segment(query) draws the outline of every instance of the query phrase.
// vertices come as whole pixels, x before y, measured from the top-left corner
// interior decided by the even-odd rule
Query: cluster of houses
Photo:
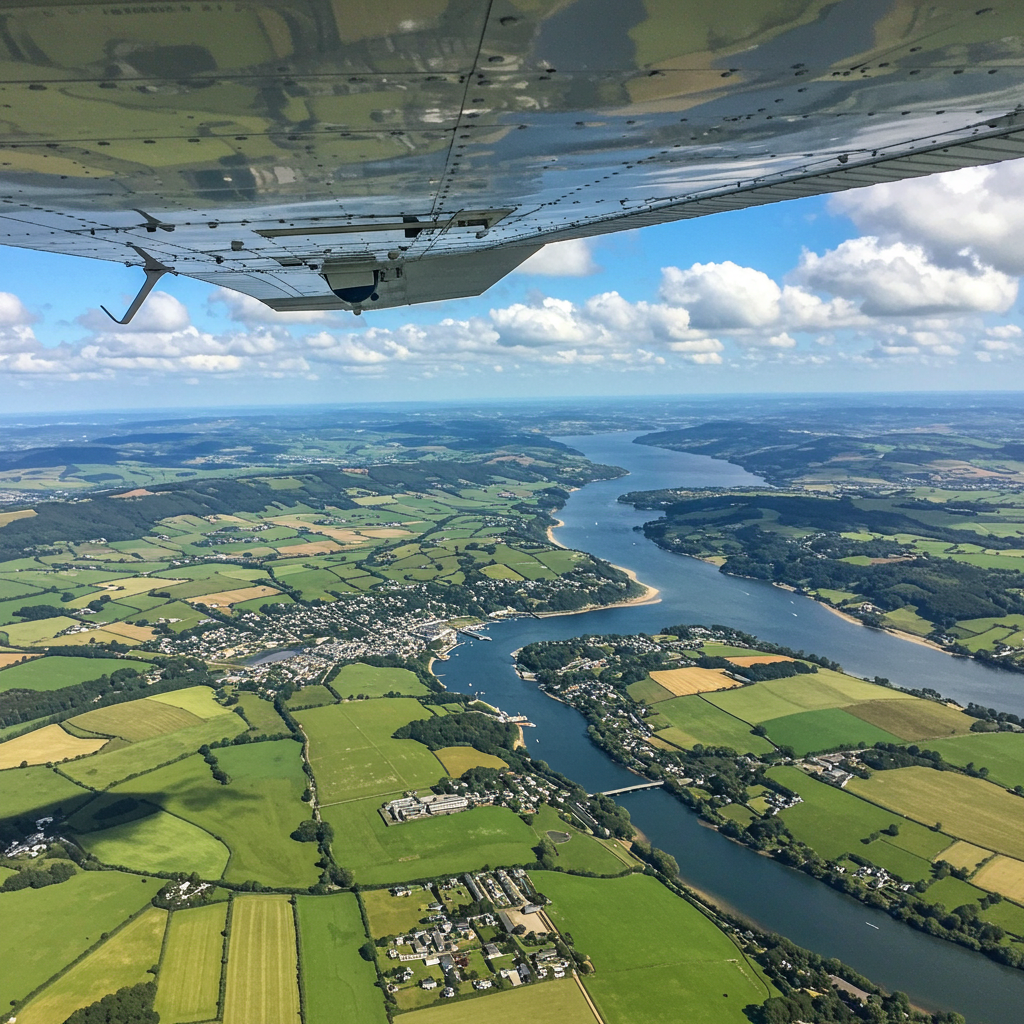
[[[821,780],[843,789],[854,776],[850,772],[843,770],[839,767],[842,763],[853,761],[857,758],[857,750],[818,755],[805,758],[802,763],[803,767],[814,774]]]
[[[3,851],[3,855],[7,857],[27,856],[33,858],[38,856],[47,850],[52,843],[61,838],[53,832],[54,816],[46,816],[35,820],[34,825],[34,831],[23,839],[12,841]]]

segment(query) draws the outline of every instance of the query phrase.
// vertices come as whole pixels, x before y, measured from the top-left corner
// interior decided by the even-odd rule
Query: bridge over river
[[[588,794],[591,797],[599,795],[613,796],[637,791],[658,788],[663,785],[663,781],[648,781],[639,784]]]

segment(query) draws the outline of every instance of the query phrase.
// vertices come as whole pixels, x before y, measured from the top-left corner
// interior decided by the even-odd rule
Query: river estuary
[[[592,484],[574,492],[559,515],[564,524],[554,534],[560,544],[587,551],[636,572],[641,581],[660,590],[658,602],[573,615],[495,623],[485,629],[494,642],[468,641],[435,669],[450,689],[480,694],[510,713],[525,714],[537,727],[524,730],[530,753],[594,791],[632,784],[638,779],[589,742],[583,716],[517,677],[510,652],[528,643],[587,634],[653,632],[675,623],[727,624],[778,643],[834,658],[848,671],[865,677],[886,676],[896,685],[932,688],[963,703],[971,701],[1024,715],[1024,679],[848,622],[816,603],[762,582],[725,576],[709,563],[663,551],[632,528],[656,516],[616,502],[625,491],[685,486],[741,486],[763,482],[736,466],[710,458],[632,444],[630,433],[560,438],[594,461],[627,468],[629,477]],[[838,957],[881,985],[906,992],[915,1004],[930,1009],[956,1009],[977,1024],[1018,1024],[1024,1004],[1024,972],[999,966],[981,955],[915,931],[798,872],[723,838],[663,791],[652,790],[618,797],[653,843],[677,857],[683,879],[726,907],[823,955]]]

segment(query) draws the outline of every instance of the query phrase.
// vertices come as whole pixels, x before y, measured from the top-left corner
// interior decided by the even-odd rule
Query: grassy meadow
[[[767,731],[768,738],[780,746],[790,746],[799,755],[842,747],[872,746],[877,742],[900,743],[899,737],[865,721],[841,708],[828,708],[795,713],[761,723]]]
[[[940,752],[946,761],[962,767],[971,762],[978,768],[988,767],[990,780],[1008,788],[1024,784],[1024,734],[1006,732],[1002,733],[974,733],[953,739],[945,739],[928,743],[929,748]]]
[[[969,842],[1018,859],[1024,859],[1024,830],[1021,826],[1021,799],[985,780],[916,766],[874,773],[869,780],[854,779],[847,785],[850,792],[921,823],[942,823],[942,831]]]
[[[17,1014],[18,1024],[54,1024],[65,1020],[76,1010],[94,1002],[122,987],[154,980],[148,969],[159,961],[167,918],[167,911],[150,907],[103,943],[99,947],[31,999]]]
[[[197,754],[117,786],[113,793],[151,802],[207,831],[230,849],[230,858],[223,877],[229,881],[243,882],[251,879],[272,886],[307,886],[315,883],[319,873],[314,864],[317,857],[315,845],[296,842],[289,837],[301,820],[309,817],[309,807],[300,800],[307,779],[301,770],[299,745],[290,739],[225,748],[216,751],[221,766],[231,777],[230,785],[221,785],[213,779],[209,768]]]
[[[0,690],[23,689],[50,691],[97,679],[118,669],[131,667],[142,673],[148,666],[143,662],[133,660],[86,658],[52,656],[32,659],[22,664],[4,668],[0,673]]]
[[[402,1016],[411,1024],[481,1024],[483,1020],[528,1021],[532,1024],[594,1024],[594,1016],[575,982],[570,977],[541,984],[523,987],[487,995],[485,1004],[474,1000],[461,1001],[453,1004],[430,1006]]]
[[[385,693],[394,692],[409,696],[419,696],[429,692],[424,684],[420,682],[414,673],[406,669],[386,667],[377,667],[360,663],[344,665],[330,679],[330,683],[342,697],[356,696],[361,694],[371,698],[383,697]]]
[[[690,747],[698,743],[711,746],[728,746],[740,752],[766,753],[773,749],[772,744],[764,738],[753,734],[751,725],[721,710],[702,696],[694,695],[674,698],[659,703],[656,707],[657,713],[672,724],[668,729],[658,729],[655,735],[677,746]]]
[[[384,884],[480,869],[484,865],[510,865],[531,863],[537,859],[531,848],[539,842],[534,830],[508,808],[480,807],[461,813],[386,827],[377,811],[384,798],[375,797],[336,804],[322,809],[322,817],[331,823],[335,832],[333,850],[336,860],[353,871],[357,882],[364,884]]]
[[[680,1007],[685,1006],[686,1020],[704,1024],[746,1024],[743,1007],[775,995],[733,942],[700,912],[650,877],[636,874],[617,879],[598,880],[549,872],[534,872],[534,881],[553,903],[546,910],[558,929],[572,933],[576,948],[590,955],[596,971],[583,982],[607,1024],[668,1024],[679,1020]]]
[[[224,942],[222,935],[225,925],[227,902],[174,912],[170,918],[154,1008],[160,1015],[161,1024],[182,1024],[186,1022],[212,1020],[217,1016]]]
[[[337,1021],[357,1021],[361,1024],[387,1024],[381,991],[375,987],[376,977],[373,965],[362,959],[358,951],[366,937],[355,893],[341,893],[326,897],[299,897],[297,902],[306,1024],[333,1024]]]
[[[297,977],[297,947],[292,908],[288,897],[281,895],[237,896],[232,903],[223,1017],[223,1024],[299,1024],[299,995]]]
[[[18,922],[18,927],[0,928],[0,961],[4,965],[0,975],[0,997],[6,1005],[9,1000],[23,998],[99,941],[102,933],[112,931],[149,901],[158,889],[158,883],[121,872],[79,872],[66,882],[42,888],[0,893],[0,918],[7,922]]]
[[[428,717],[428,713],[420,703],[410,698],[352,701],[296,713],[310,740],[309,757],[317,782],[319,799],[323,807],[341,801],[433,785],[445,772],[439,761],[425,746],[411,739],[399,740],[390,738],[396,729],[412,720]]]

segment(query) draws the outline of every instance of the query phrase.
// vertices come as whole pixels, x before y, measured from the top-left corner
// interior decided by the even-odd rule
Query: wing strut
[[[177,272],[161,263],[144,250],[136,246],[131,246],[145,261],[143,267],[146,276],[141,288],[122,319],[115,318],[103,305],[99,306],[116,324],[123,325],[130,323],[145,301],[157,283],[165,274],[170,273],[176,275]]]

